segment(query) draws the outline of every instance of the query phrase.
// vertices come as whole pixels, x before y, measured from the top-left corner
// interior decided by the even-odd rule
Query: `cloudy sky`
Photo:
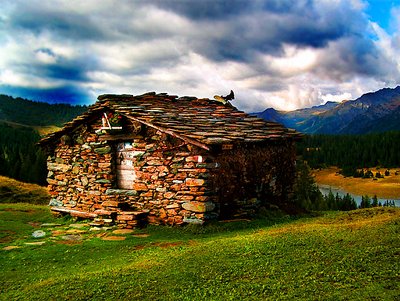
[[[320,104],[330,100],[354,99],[366,92],[400,85],[400,0],[271,0],[186,0],[132,0],[2,0],[0,11],[0,93],[41,101],[92,104],[99,94],[140,94],[151,91],[211,98],[216,94],[221,95],[228,94],[231,89],[235,91],[236,97],[232,104],[245,111],[259,111],[269,107],[287,110]]]

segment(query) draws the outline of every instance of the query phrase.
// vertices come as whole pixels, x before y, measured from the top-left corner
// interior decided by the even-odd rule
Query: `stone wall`
[[[194,146],[183,144],[181,140],[171,137],[152,128],[136,125],[126,121],[125,126],[127,136],[126,141],[132,141],[132,149],[137,155],[132,158],[137,178],[134,183],[133,190],[122,190],[117,188],[115,151],[118,141],[106,140],[111,136],[100,129],[102,123],[98,120],[91,125],[79,127],[75,132],[68,136],[64,136],[55,148],[54,156],[48,158],[48,176],[49,190],[53,198],[50,205],[66,209],[93,213],[98,216],[98,221],[111,219],[122,227],[130,228],[137,225],[139,217],[143,219],[143,213],[147,214],[147,222],[158,224],[181,224],[185,222],[201,223],[207,219],[218,217],[218,209],[216,197],[210,189],[210,174],[216,167],[212,157],[203,150]],[[114,133],[123,140],[124,133]],[[136,132],[134,137],[129,133]]]
[[[216,190],[218,199],[221,200],[220,207],[220,214],[221,218],[229,218],[243,216],[251,216],[255,215],[260,207],[266,207],[272,204],[279,205],[287,200],[292,191],[295,175],[295,162],[296,154],[294,142],[290,141],[272,141],[265,144],[244,144],[239,146],[234,149],[222,152],[216,159],[220,167],[217,173],[213,175],[213,186]]]

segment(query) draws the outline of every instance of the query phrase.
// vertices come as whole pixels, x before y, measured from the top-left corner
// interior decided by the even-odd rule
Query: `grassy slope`
[[[0,176],[0,203],[13,203],[24,202],[34,204],[48,204],[50,197],[48,193],[46,188],[35,184],[24,183],[4,176]]]
[[[329,213],[321,217],[293,220],[287,217],[276,220],[259,220],[250,222],[218,223],[203,227],[172,228],[166,227],[150,227],[136,232],[149,234],[149,237],[136,237],[129,233],[125,241],[105,241],[100,238],[111,234],[90,231],[82,235],[82,242],[67,244],[58,236],[39,239],[47,242],[41,246],[24,245],[35,239],[27,237],[35,230],[28,222],[52,220],[46,207],[22,205],[0,204],[0,228],[6,240],[0,247],[14,245],[22,248],[10,250],[0,250],[0,280],[3,300],[27,299],[34,300],[212,300],[280,300],[398,300],[400,296],[399,274],[400,268],[400,209],[388,208],[367,209],[344,213]],[[61,220],[62,226],[56,229],[67,231],[65,220]]]
[[[382,179],[375,180],[349,177],[345,177],[342,175],[338,174],[339,169],[334,167],[314,171],[316,183],[334,186],[356,195],[368,195],[371,197],[376,194],[378,198],[395,199],[400,199],[400,175],[395,175],[395,171],[400,169],[390,169],[391,173],[390,176],[386,176]],[[380,173],[384,175],[385,169],[381,168]],[[375,176],[377,170],[375,169],[371,169]]]

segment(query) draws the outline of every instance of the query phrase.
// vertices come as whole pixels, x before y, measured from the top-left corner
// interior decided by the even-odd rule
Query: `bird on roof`
[[[214,99],[217,101],[222,103],[223,104],[229,103],[227,102],[234,99],[234,92],[231,90],[229,94],[226,96],[222,96],[216,95],[215,94]]]

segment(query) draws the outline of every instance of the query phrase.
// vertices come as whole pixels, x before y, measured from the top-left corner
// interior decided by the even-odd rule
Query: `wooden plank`
[[[133,183],[135,182],[131,181],[127,181],[119,178],[118,181],[118,187],[121,189],[133,189]]]
[[[127,116],[127,118],[128,118],[135,121],[140,122],[150,127],[154,128],[172,136],[180,139],[184,141],[202,148],[208,150],[210,150],[210,148],[206,145],[195,140],[187,138],[187,137],[180,135],[175,132],[171,130],[160,127],[155,125],[150,122],[140,119],[131,116]]]

